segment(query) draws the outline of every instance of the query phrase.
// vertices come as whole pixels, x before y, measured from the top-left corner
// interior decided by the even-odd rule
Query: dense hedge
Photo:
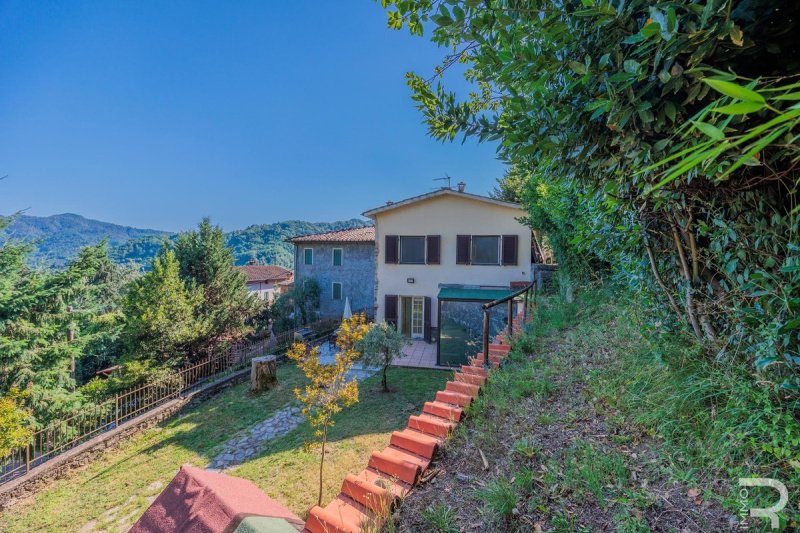
[[[509,174],[530,209],[532,225],[546,231],[559,260],[575,275],[618,276],[651,301],[655,313],[685,327],[719,359],[747,358],[784,390],[797,389],[800,286],[797,195],[798,56],[796,24],[800,3],[768,0],[699,3],[691,1],[513,1],[384,1],[392,28],[408,27],[416,35],[432,30],[432,39],[451,50],[431,80],[409,73],[408,82],[433,136],[451,140],[460,134],[500,142],[499,155],[509,163]],[[436,81],[455,63],[467,64],[466,76],[477,89],[462,101]]]

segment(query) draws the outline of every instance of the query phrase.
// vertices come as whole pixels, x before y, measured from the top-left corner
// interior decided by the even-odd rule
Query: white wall
[[[437,298],[440,284],[454,284],[496,286],[509,286],[512,281],[531,281],[531,230],[515,219],[526,215],[524,210],[490,203],[455,194],[448,194],[417,202],[376,215],[376,275],[377,279],[376,298],[376,321],[384,320],[384,296],[388,294],[403,296],[427,296],[432,298],[432,327],[438,327]],[[456,265],[456,238],[458,234],[477,235],[519,235],[518,264],[513,266]],[[385,235],[411,236],[416,235],[441,235],[441,265],[417,265],[385,264]],[[415,278],[413,284],[407,282],[407,278]]]
[[[256,293],[260,299],[265,300],[271,303],[275,299],[277,287],[274,283],[254,282],[248,282],[247,285],[248,290],[252,293]]]

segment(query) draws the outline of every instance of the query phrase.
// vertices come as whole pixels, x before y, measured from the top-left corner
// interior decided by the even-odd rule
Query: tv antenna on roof
[[[433,181],[447,181],[447,185],[446,187],[447,189],[451,189],[451,180],[452,178],[447,174],[445,174],[445,177],[438,178],[434,178]]]

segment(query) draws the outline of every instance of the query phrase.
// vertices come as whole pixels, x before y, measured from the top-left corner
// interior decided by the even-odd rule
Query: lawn
[[[294,401],[292,388],[304,381],[300,373],[291,363],[279,366],[280,386],[257,396],[250,395],[245,384],[234,387],[139,435],[67,479],[59,480],[27,501],[0,515],[0,531],[126,531],[185,462],[204,467],[215,454],[216,450],[236,432],[270,416],[273,412]],[[330,454],[326,453],[326,499],[336,494],[345,472],[356,472],[365,466],[370,452],[386,445],[391,431],[401,427],[408,415],[420,409],[449,378],[449,373],[431,370],[391,369],[388,381],[395,391],[387,394],[379,392],[379,377],[372,377],[361,383],[360,402],[340,415],[331,435]],[[316,498],[315,478],[317,454],[304,447],[312,432],[306,423],[283,437],[270,442],[261,455],[229,472],[253,481],[269,494],[303,517]]]

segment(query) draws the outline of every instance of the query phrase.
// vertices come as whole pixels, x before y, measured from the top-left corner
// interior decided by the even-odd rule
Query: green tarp
[[[439,289],[438,300],[456,300],[479,301],[483,301],[487,302],[502,298],[511,295],[519,289],[503,288],[465,288],[447,287]]]

